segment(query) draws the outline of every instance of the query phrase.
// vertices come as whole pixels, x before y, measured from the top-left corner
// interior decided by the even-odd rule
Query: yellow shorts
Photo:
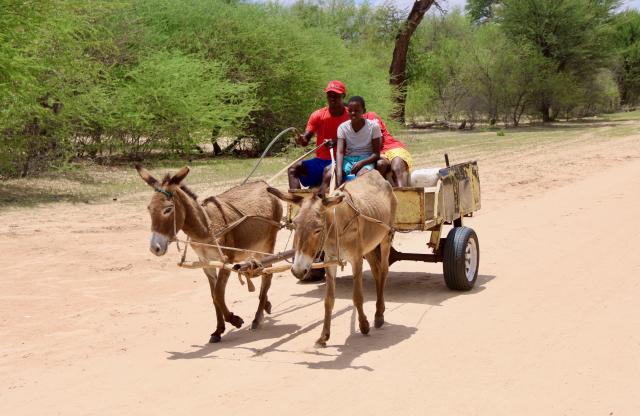
[[[409,170],[411,170],[413,165],[411,154],[404,148],[394,148],[388,150],[381,154],[381,157],[385,158],[390,162],[396,157],[398,157],[405,161],[407,165]]]

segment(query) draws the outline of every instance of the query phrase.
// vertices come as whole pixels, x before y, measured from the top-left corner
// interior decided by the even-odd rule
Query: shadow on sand
[[[389,303],[412,304],[423,304],[439,306],[446,300],[453,297],[471,295],[485,290],[485,285],[496,277],[491,275],[479,275],[474,288],[468,292],[448,290],[442,274],[435,273],[390,271],[386,282],[384,294],[385,301]],[[352,299],[353,281],[351,276],[341,276],[336,279],[336,299]],[[372,301],[376,299],[374,282],[370,272],[364,271],[364,292],[365,302]],[[296,297],[309,297],[323,300],[325,292],[324,284],[316,286],[313,290],[304,293],[292,295]]]
[[[385,350],[403,341],[408,339],[417,332],[417,328],[385,322],[384,326],[378,329],[372,328],[368,335],[363,335],[356,329],[357,315],[355,309],[351,308],[350,333],[343,345],[331,345],[331,339],[328,346],[310,354],[321,359],[327,357],[333,358],[329,360],[307,361],[297,362],[294,364],[303,365],[310,369],[322,369],[339,370],[348,368],[357,370],[374,371],[372,367],[365,365],[354,365],[353,362],[362,355],[369,352]]]
[[[356,366],[352,363],[359,357],[367,352],[383,350],[408,339],[415,334],[423,318],[433,306],[441,306],[446,300],[459,296],[469,296],[484,290],[486,284],[496,277],[491,275],[479,275],[474,289],[468,292],[451,291],[447,288],[441,274],[432,274],[421,272],[403,272],[391,271],[385,287],[385,302],[399,304],[387,309],[386,318],[392,317],[392,311],[408,304],[427,305],[421,316],[416,316],[416,326],[412,327],[388,322],[380,329],[372,328],[369,335],[364,336],[357,330],[355,309],[351,305],[335,310],[332,319],[350,312],[350,334],[343,345],[330,345],[307,353],[319,359],[315,361],[295,362],[311,369],[341,369],[348,368],[374,371],[370,366]],[[254,331],[243,329],[237,330],[233,329],[226,333],[221,344],[192,345],[195,350],[185,352],[167,351],[169,360],[216,358],[215,352],[221,349],[243,349],[252,353],[251,357],[258,357],[271,352],[290,352],[283,346],[302,335],[314,330],[319,331],[322,325],[322,317],[318,316],[318,321],[303,327],[296,324],[278,324],[280,319],[295,311],[315,305],[322,304],[325,290],[323,282],[307,286],[312,286],[311,290],[293,296],[300,298],[308,298],[312,301],[281,309],[270,316],[266,316],[261,329]],[[352,299],[352,276],[343,276],[336,279],[336,299]],[[375,301],[374,283],[369,271],[365,273],[365,302]],[[256,340],[275,339],[273,343],[260,348],[243,346]]]
[[[357,315],[354,308],[350,307],[351,312],[350,333],[343,345],[329,346],[325,350],[335,350],[335,354],[321,354],[333,357],[333,360],[296,362],[311,369],[331,369],[338,370],[347,368],[373,371],[372,367],[352,365],[354,361],[363,354],[368,352],[384,350],[408,339],[415,334],[422,320],[430,309],[434,306],[441,306],[443,302],[453,297],[470,295],[483,291],[486,284],[496,276],[488,275],[479,275],[474,289],[468,292],[453,291],[447,288],[441,274],[431,274],[416,272],[389,272],[388,278],[385,289],[385,299],[387,303],[398,303],[399,305],[392,308],[387,307],[386,318],[390,316],[390,312],[406,304],[422,304],[428,306],[421,315],[416,317],[417,322],[415,327],[408,326],[386,322],[382,328],[378,329],[372,328],[369,335],[363,336],[357,329]],[[351,299],[352,295],[352,281],[351,276],[336,279],[336,298]],[[374,284],[370,273],[365,272],[365,300],[375,300]],[[324,296],[324,287],[319,287],[314,290],[298,296]]]

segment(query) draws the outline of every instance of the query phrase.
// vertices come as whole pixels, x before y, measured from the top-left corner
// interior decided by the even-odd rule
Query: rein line
[[[217,248],[222,261],[226,263],[228,259],[221,250],[235,251],[263,255],[271,255],[271,253],[222,245],[219,239],[248,219],[254,219],[266,222],[275,227],[282,228],[283,224],[274,220],[258,215],[247,215],[230,203],[222,201],[228,205],[237,213],[244,216],[228,224],[225,218],[225,227],[214,233],[213,224],[207,212],[205,205],[198,204],[205,218],[210,236],[210,242],[194,242],[188,235],[187,240],[178,239],[176,230],[175,209],[174,207],[174,240],[177,243],[182,242],[187,244],[204,246]],[[181,263],[184,263],[186,256],[186,246],[182,256]],[[222,208],[215,203],[217,209],[222,213]],[[173,203],[175,208],[175,201]]]

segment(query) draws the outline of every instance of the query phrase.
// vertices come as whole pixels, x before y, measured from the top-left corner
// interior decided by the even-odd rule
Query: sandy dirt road
[[[219,345],[205,343],[216,324],[206,281],[199,271],[177,269],[175,248],[161,259],[148,253],[148,218],[144,209],[148,192],[113,202],[89,205],[58,204],[0,213],[0,415],[190,414],[314,414],[557,415],[640,415],[640,226],[640,136],[610,142],[517,155],[478,155],[483,191],[483,209],[466,223],[477,231],[482,252],[477,288],[467,293],[450,292],[443,283],[440,265],[400,262],[391,267],[386,293],[386,326],[365,336],[359,333],[351,300],[351,279],[347,268],[338,280],[331,340],[325,349],[312,346],[321,329],[323,284],[298,284],[290,274],[277,275],[270,291],[273,313],[258,331],[229,329]],[[258,296],[231,279],[227,297],[231,309],[250,323]],[[427,234],[414,233],[399,236],[394,244],[402,251],[422,250]],[[366,272],[365,310],[372,321],[374,308],[373,282]]]

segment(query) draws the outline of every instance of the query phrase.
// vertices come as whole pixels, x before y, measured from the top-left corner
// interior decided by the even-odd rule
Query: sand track
[[[386,326],[366,337],[359,334],[351,301],[351,282],[347,268],[338,280],[331,341],[324,350],[312,347],[321,327],[323,284],[298,284],[288,273],[276,276],[270,294],[273,312],[258,331],[228,329],[220,345],[205,343],[216,324],[206,282],[200,272],[177,269],[175,248],[161,259],[148,253],[147,193],[113,202],[90,205],[55,204],[44,207],[3,212],[0,228],[0,415],[73,414],[321,414],[357,411],[368,415],[391,414],[576,415],[635,415],[640,413],[640,277],[640,256],[636,255],[640,234],[640,136],[619,139],[528,151],[518,155],[469,154],[479,160],[484,209],[466,223],[480,235],[481,263],[477,287],[470,293],[450,292],[443,283],[440,265],[400,262],[392,266],[386,292]],[[231,309],[250,323],[258,298],[231,279],[227,297]],[[402,251],[422,250],[427,234],[413,233],[398,236],[395,246]],[[367,271],[364,309],[372,320],[374,307],[373,283]]]

